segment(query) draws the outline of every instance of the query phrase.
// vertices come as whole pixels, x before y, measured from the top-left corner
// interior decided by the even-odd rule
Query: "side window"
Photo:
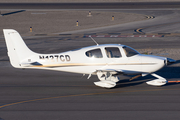
[[[123,49],[127,57],[129,57],[139,54],[138,52],[126,46],[124,46]]]
[[[106,47],[105,50],[106,54],[108,58],[118,58],[122,57],[120,52],[119,49],[120,48],[114,47]]]
[[[100,49],[95,49],[93,50],[88,51],[84,54],[86,54],[86,56],[92,58],[90,57],[98,58],[102,58],[102,56],[103,58],[102,53]]]

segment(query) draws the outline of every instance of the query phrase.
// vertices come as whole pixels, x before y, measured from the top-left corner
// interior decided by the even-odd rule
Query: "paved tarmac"
[[[69,120],[73,119],[74,120],[84,119],[89,120],[97,120],[101,119],[108,120],[115,120],[119,119],[124,120],[155,120],[159,119],[172,120],[180,118],[180,88],[178,83],[173,83],[160,87],[154,87],[148,85],[144,82],[154,79],[152,76],[141,77],[131,82],[128,81],[131,76],[120,76],[121,80],[114,89],[104,89],[96,86],[92,83],[99,80],[94,75],[87,81],[87,75],[83,77],[79,74],[68,73],[53,71],[37,70],[25,69],[27,70],[15,69],[9,64],[4,41],[0,38],[1,45],[0,50],[1,59],[0,64],[1,68],[0,73],[0,120],[33,120],[47,120],[51,119],[55,120],[64,119]],[[170,9],[172,10],[160,10],[119,10],[122,12],[144,14],[155,16],[155,18],[143,21],[133,22],[115,26],[108,26],[100,28],[94,28],[83,30],[78,30],[70,32],[64,32],[75,35],[61,35],[57,34],[54,36],[23,36],[23,37],[30,48],[34,51],[42,53],[56,53],[96,44],[91,39],[78,36],[78,34],[90,34],[94,33],[101,34],[115,33],[128,34],[138,33],[133,30],[140,28],[144,28],[141,30],[146,34],[169,33],[179,33],[179,24],[178,22],[179,10]],[[110,43],[119,43],[128,45],[142,52],[150,52],[150,54],[163,56],[172,58],[178,61],[174,64],[165,68],[155,73],[170,80],[179,80],[180,76],[180,64],[179,60],[180,52],[179,46],[180,46],[179,35],[165,36],[164,37],[146,38],[139,37],[137,38],[95,38],[99,44]]]
[[[32,1],[28,0],[15,0],[17,1],[11,0],[1,0],[0,3],[91,3],[106,2],[132,2],[132,0],[125,0],[127,1],[121,0],[30,0]],[[133,0],[133,2],[169,2],[169,0]],[[180,0],[171,0],[171,2],[177,2]]]
[[[151,120],[158,119],[165,119],[167,120],[179,118],[180,105],[180,98],[179,93],[180,91],[179,84],[170,84],[160,87],[154,87],[148,85],[144,82],[154,79],[152,76],[148,76],[129,82],[130,77],[124,76],[120,76],[122,81],[113,89],[104,89],[96,86],[92,83],[99,80],[94,75],[87,81],[87,75],[83,77],[79,74],[66,73],[62,72],[39,70],[35,70],[25,69],[27,70],[16,69],[11,66],[8,61],[1,61],[0,67],[1,65],[0,74],[1,78],[0,83],[0,97],[1,95],[0,104],[0,117],[4,120],[9,120],[13,119],[22,120],[26,119],[29,120],[35,119],[33,120],[64,119],[70,120],[73,119],[85,119],[89,120],[94,119],[94,120],[103,119],[107,120],[112,119],[118,119],[127,120],[136,119],[134,120],[145,119]],[[38,52],[45,53],[51,53],[64,51],[90,45],[94,45],[94,43],[88,38],[60,41],[60,37],[52,38],[37,38],[25,39],[31,49]],[[172,55],[169,49],[165,48],[170,44],[163,40],[159,43],[164,42],[164,49],[158,49],[158,46],[150,47],[150,51],[157,49],[159,55],[169,56],[172,57],[176,56],[177,63],[171,66],[165,68],[157,72],[156,73],[170,80],[179,80],[180,76],[179,71],[179,52],[173,54],[175,50],[180,51],[179,49],[173,49]],[[119,42],[125,44],[124,40],[127,40],[127,44],[138,49],[148,49],[145,45],[146,43],[150,46],[153,46],[153,42],[132,42],[134,39],[111,39],[111,43]],[[103,38],[96,40],[102,43],[110,42]]]
[[[58,33],[77,30],[81,30],[89,28],[93,28],[107,26],[115,25],[129,22],[138,21],[144,19],[148,19],[145,15],[139,14],[135,14],[119,12],[110,11],[106,12],[94,10],[6,10],[1,10],[1,14],[4,15],[0,17],[0,22],[3,23],[0,27],[0,36],[3,34],[2,30],[6,28],[7,29],[15,29],[19,32],[24,36],[34,36],[37,34],[45,34]],[[32,32],[30,32],[30,27],[32,27]],[[112,16],[114,16],[114,20],[112,20]],[[90,11],[91,14],[89,16],[89,11]],[[77,24],[77,20],[78,22],[78,27]]]
[[[80,78],[83,76],[76,74],[71,74],[59,72],[49,71],[27,70],[19,70],[9,67],[1,67],[1,83],[0,87],[1,91],[1,97],[0,101],[1,105],[0,115],[3,120],[9,120],[13,119],[18,120],[45,120],[54,119],[52,120],[65,119],[69,120],[73,119],[77,120],[79,119],[96,120],[103,119],[107,120],[111,119],[114,120],[116,119],[129,120],[133,119],[138,120],[149,119],[147,120],[161,119],[170,120],[179,118],[180,105],[179,88],[179,84],[170,84],[162,87],[158,87],[148,86],[144,81],[152,79],[151,77],[146,77],[130,83],[127,78],[121,77],[124,80],[118,84],[116,88],[112,89],[105,89],[94,86],[93,82],[97,81],[97,77],[93,76],[90,80],[87,80],[86,77]],[[163,74],[157,73],[166,77],[168,76],[165,71]],[[172,79],[172,76],[169,78]]]
[[[130,9],[128,8],[135,9],[141,9],[158,8],[179,8],[180,6],[180,2],[122,2],[112,3],[114,2],[103,3],[99,2],[101,3],[0,3],[0,8],[3,9],[37,9]]]

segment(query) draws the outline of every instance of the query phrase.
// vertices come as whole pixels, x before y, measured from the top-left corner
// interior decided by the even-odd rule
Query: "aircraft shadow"
[[[180,63],[180,60],[176,60],[176,62],[172,64],[176,64]]]
[[[125,82],[123,79],[123,82],[118,82],[117,85],[113,88],[120,88],[134,86],[139,85],[145,83],[143,81],[133,82],[128,81],[130,82]]]
[[[26,11],[27,10],[19,10],[21,11],[16,11],[7,13],[1,14],[2,16],[14,14]]]
[[[180,67],[176,66],[172,66],[171,65],[167,66],[156,72],[154,73],[165,78],[169,81],[173,81],[180,80]],[[144,77],[140,77],[131,81],[127,79],[123,79],[118,82],[115,88],[134,86],[142,84],[148,81],[150,81],[156,79],[158,79],[150,75],[148,75]],[[165,85],[163,86],[168,86],[180,84],[180,83],[179,83],[173,82],[175,83],[168,83]],[[180,63],[180,60],[177,60],[176,63],[173,64],[177,64]],[[132,75],[131,77],[133,77]]]
[[[130,81],[129,79],[121,79],[117,84],[115,88],[119,88],[133,86],[139,85],[144,83],[153,79],[154,78],[150,76],[152,75],[148,75],[145,77],[140,77],[136,79]],[[133,77],[132,75],[131,77]]]

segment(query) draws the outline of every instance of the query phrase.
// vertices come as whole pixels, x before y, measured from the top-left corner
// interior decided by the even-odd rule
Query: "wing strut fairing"
[[[148,85],[159,86],[165,85],[167,82],[168,81],[164,78],[158,75],[153,73],[154,74],[150,74],[153,76],[157,78],[159,79],[157,79],[146,82]]]
[[[105,71],[101,70],[99,70],[96,72],[98,77],[100,81],[96,82],[94,82],[95,85],[101,87],[107,88],[111,88],[116,86],[116,82],[120,81],[119,80],[119,77],[115,75],[118,73],[118,72],[114,70],[115,71],[111,70],[103,70]]]

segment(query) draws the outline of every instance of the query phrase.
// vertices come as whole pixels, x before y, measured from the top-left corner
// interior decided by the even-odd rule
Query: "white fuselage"
[[[88,74],[95,72],[97,70],[106,69],[110,69],[123,71],[123,73],[130,74],[147,73],[151,73],[160,69],[166,64],[164,63],[166,58],[154,56],[146,55],[139,54],[138,52],[133,49],[129,47],[127,47],[137,53],[134,55],[127,56],[127,52],[124,48],[123,49],[124,45],[110,44],[104,44],[106,45],[101,45],[82,48],[77,50],[70,51],[57,54],[37,54],[33,56],[31,56],[22,62],[23,63],[28,63],[26,62],[32,63],[33,61],[36,62],[40,63],[42,65],[37,65],[27,66],[27,68],[31,68],[44,69],[62,71],[77,73]],[[115,54],[120,55],[112,57],[106,52],[110,49],[112,52],[114,49]],[[93,54],[93,53],[97,56],[89,56],[89,54]],[[100,51],[102,55],[101,56],[98,50],[100,50]]]

